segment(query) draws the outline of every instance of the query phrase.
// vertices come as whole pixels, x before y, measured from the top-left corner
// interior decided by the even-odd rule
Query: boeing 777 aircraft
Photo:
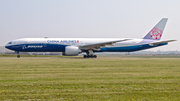
[[[166,45],[170,42],[174,41],[176,40],[172,40],[160,41],[160,39],[162,36],[164,28],[168,19],[167,18],[163,18],[151,31],[142,39],[122,38],[24,38],[11,41],[5,46],[7,49],[14,50],[18,55],[17,54],[18,59],[20,57],[19,52],[62,52],[62,55],[69,56],[75,56],[83,52],[84,52],[88,55],[84,55],[84,58],[96,58],[97,56],[93,54],[96,52],[130,52],[142,50],[152,48],[161,46]]]

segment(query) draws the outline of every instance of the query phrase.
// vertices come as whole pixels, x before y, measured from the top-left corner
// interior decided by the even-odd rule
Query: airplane
[[[97,56],[93,53],[100,52],[131,52],[152,48],[166,45],[170,42],[175,41],[177,40],[172,40],[160,41],[161,38],[168,18],[162,18],[149,32],[145,37],[141,39],[133,38],[46,38],[48,37],[42,38],[24,38],[18,39],[11,41],[7,44],[5,46],[7,49],[14,50],[17,54],[18,59],[20,57],[19,52],[62,52],[62,55],[67,56],[76,56],[80,54],[81,53],[86,53],[87,55],[82,56],[85,58],[97,58]]]

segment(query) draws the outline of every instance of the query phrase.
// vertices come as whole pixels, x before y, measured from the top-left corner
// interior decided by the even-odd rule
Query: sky
[[[179,44],[180,36],[180,12],[179,14],[180,6],[180,0],[0,0],[0,46],[3,46],[10,41],[15,39],[24,38],[41,38],[45,37],[54,38],[142,38],[163,18],[168,18],[168,21],[162,36],[161,40],[165,40],[174,39],[179,41],[169,43],[169,45],[151,49],[147,50],[180,50]]]

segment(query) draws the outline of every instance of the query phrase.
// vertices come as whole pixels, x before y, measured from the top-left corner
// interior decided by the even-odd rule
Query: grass
[[[101,56],[96,59],[84,59],[81,57],[23,57],[19,59],[12,57],[0,57],[0,100],[55,100],[64,101],[91,100],[122,101],[152,101],[150,100],[160,101],[164,100],[171,101],[178,101],[180,98],[180,59],[176,58],[167,59],[159,58],[136,58],[130,57],[126,58],[118,57],[105,57]]]
[[[49,56],[51,55],[22,55],[22,54],[19,56],[24,57],[60,57],[56,55],[52,56],[54,55]],[[17,54],[0,54],[0,57],[17,57]]]

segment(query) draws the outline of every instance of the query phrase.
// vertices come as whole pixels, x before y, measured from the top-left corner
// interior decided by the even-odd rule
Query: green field
[[[5,56],[6,57],[0,56],[0,100],[27,100],[32,101],[43,100],[76,101],[96,100],[109,101],[174,101],[180,101],[180,57],[166,57],[153,58],[138,56],[131,57],[131,56],[124,57],[112,56],[100,56],[96,59],[84,59],[81,57],[65,57],[59,56],[49,57],[51,56],[43,57],[22,57],[19,59],[15,57]]]

